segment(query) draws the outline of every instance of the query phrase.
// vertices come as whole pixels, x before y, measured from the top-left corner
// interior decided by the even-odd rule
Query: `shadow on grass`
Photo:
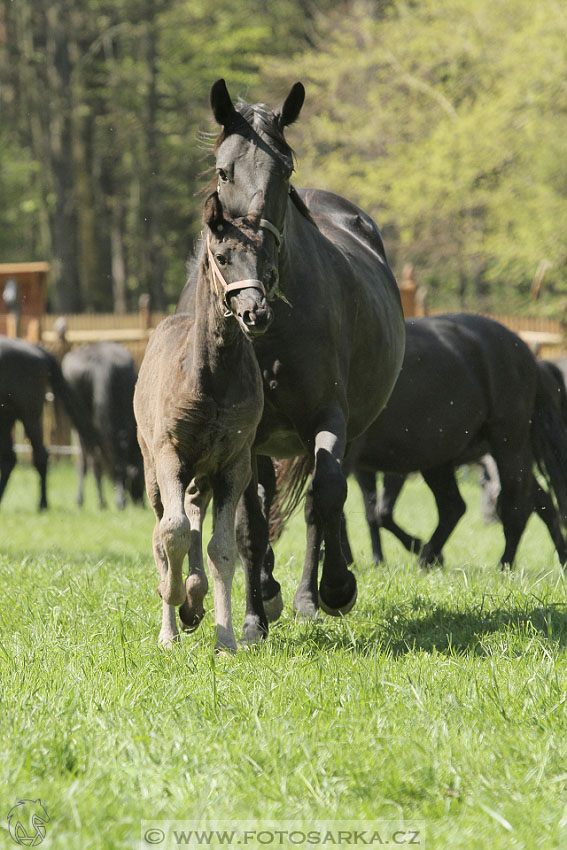
[[[431,603],[418,613],[411,611],[401,612],[398,605],[378,611],[374,622],[358,622],[350,626],[346,617],[344,623],[329,623],[328,619],[313,622],[299,634],[272,634],[272,638],[290,644],[302,654],[311,652],[318,653],[324,650],[347,650],[363,655],[373,654],[377,650],[397,656],[418,652],[437,652],[453,656],[461,654],[487,656],[494,654],[489,638],[498,636],[510,643],[518,639],[518,652],[511,646],[509,651],[515,654],[522,654],[521,644],[535,638],[556,649],[567,647],[567,605],[561,603],[522,608],[515,606],[483,610],[481,606],[465,611]]]

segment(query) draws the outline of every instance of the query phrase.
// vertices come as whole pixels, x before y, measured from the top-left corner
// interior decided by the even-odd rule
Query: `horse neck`
[[[250,345],[233,314],[226,316],[216,294],[211,292],[207,274],[200,273],[196,291],[196,318],[193,330],[194,348],[194,363],[199,375],[200,382],[210,388],[224,386],[228,380],[232,380],[241,360],[248,352]]]

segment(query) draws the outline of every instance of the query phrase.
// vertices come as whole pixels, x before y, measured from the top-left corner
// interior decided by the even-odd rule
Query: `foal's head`
[[[223,128],[216,145],[216,169],[218,177],[218,192],[227,215],[232,218],[248,214],[252,208],[259,207],[262,220],[272,226],[279,241],[283,230],[290,178],[293,171],[293,153],[284,137],[284,128],[296,120],[303,104],[305,93],[302,83],[296,83],[279,106],[273,110],[262,104],[251,105],[241,102],[234,106],[224,80],[220,79],[211,88],[211,106],[215,119]]]
[[[271,234],[259,226],[259,217],[256,211],[247,216],[231,220],[225,218],[218,195],[215,191],[205,202],[204,221],[206,225],[203,267],[207,274],[211,297],[216,299],[226,318],[234,316],[246,334],[251,337],[264,333],[271,323],[273,315],[269,302],[276,296],[278,279],[277,264],[277,245]]]

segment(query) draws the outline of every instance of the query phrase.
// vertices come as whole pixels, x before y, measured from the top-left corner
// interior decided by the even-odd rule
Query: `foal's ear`
[[[298,117],[304,102],[305,96],[305,90],[302,82],[296,82],[285,99],[276,109],[275,113],[279,120],[281,127],[287,126],[293,123]]]
[[[222,229],[224,223],[223,208],[217,191],[216,191],[209,195],[205,201],[203,209],[203,222],[214,232]]]
[[[212,110],[217,123],[224,127],[229,124],[235,112],[233,104],[224,79],[222,78],[214,83],[211,89],[210,100]]]

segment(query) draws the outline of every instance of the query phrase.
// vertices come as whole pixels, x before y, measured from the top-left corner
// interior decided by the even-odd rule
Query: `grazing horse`
[[[262,220],[278,246],[277,286],[285,293],[286,303],[279,304],[270,333],[257,340],[254,348],[264,383],[264,410],[254,445],[255,473],[263,458],[305,455],[312,460],[312,474],[307,493],[305,510],[309,520],[304,576],[294,599],[294,609],[303,616],[315,616],[320,605],[333,616],[346,613],[357,600],[355,575],[348,569],[340,544],[341,515],[348,487],[340,464],[350,443],[368,427],[386,403],[401,366],[404,344],[404,324],[398,288],[386,259],[380,234],[373,220],[352,203],[328,192],[310,189],[299,192],[290,185],[294,156],[284,136],[284,129],[298,118],[305,94],[302,84],[296,83],[280,106],[273,110],[262,104],[233,103],[223,79],[217,81],[210,92],[213,115],[222,128],[215,147],[219,196],[229,216],[245,215],[253,205],[260,205]],[[261,570],[268,547],[268,527],[258,499],[256,473],[239,507],[237,535],[239,550],[248,578],[246,620],[249,636],[261,636],[265,606],[271,620],[280,614],[281,604],[280,584],[271,577],[262,583]],[[326,545],[319,589],[317,570],[322,539]],[[190,294],[183,292],[177,310],[186,310]]]
[[[105,507],[102,485],[103,468],[106,468],[115,485],[117,507],[122,510],[125,506],[127,490],[135,502],[142,503],[144,484],[143,461],[136,434],[136,424],[133,409],[134,390],[137,377],[134,359],[125,347],[113,342],[103,341],[83,346],[67,353],[62,362],[62,370],[65,377],[83,403],[100,435],[101,452],[90,454],[85,443],[81,439],[81,455],[78,465],[78,482],[77,503],[83,505],[84,481],[90,455],[96,482],[100,508]]]
[[[495,460],[501,488],[497,507],[505,535],[505,547],[500,564],[511,565],[529,516],[534,509],[546,523],[562,563],[567,562],[567,547],[562,529],[567,519],[567,428],[562,409],[564,396],[550,367],[539,363],[521,339],[503,326],[482,316],[455,314],[406,321],[406,354],[399,380],[383,413],[354,445],[346,469],[354,474],[363,492],[375,560],[381,560],[379,525],[394,533],[407,548],[419,551],[422,564],[440,561],[443,546],[466,509],[455,479],[455,466],[477,460],[488,451]],[[397,526],[392,517],[394,504],[408,472],[420,471],[435,497],[439,514],[437,527],[426,545]],[[376,512],[376,471],[385,471],[385,496]],[[534,477],[534,463],[541,470],[560,510]]]
[[[262,379],[250,339],[258,339],[272,322],[272,311],[267,300],[273,298],[274,239],[256,216],[226,221],[216,192],[205,203],[204,220],[208,230],[202,242],[191,302],[193,315],[180,313],[163,320],[152,334],[139,373],[133,402],[144,463],[147,493],[156,517],[153,541],[154,558],[161,578],[158,587],[163,604],[160,644],[168,646],[179,637],[174,606],[180,606],[179,616],[184,629],[194,630],[204,615],[203,600],[208,587],[203,565],[201,541],[202,519],[212,495],[213,503],[213,534],[208,546],[208,563],[214,584],[214,606],[218,648],[236,649],[231,612],[231,588],[236,555],[235,508],[251,476],[251,448],[263,407]],[[181,576],[185,554],[189,552],[189,574],[185,584]]]
[[[40,510],[47,508],[46,482],[48,454],[44,446],[42,415],[46,391],[49,385],[57,402],[62,404],[85,443],[92,450],[98,443],[98,437],[79,401],[65,379],[55,358],[41,347],[22,340],[0,337],[0,500],[3,495],[11,473],[16,463],[16,455],[13,448],[12,430],[16,420],[21,421],[32,448],[34,465],[40,477]]]

